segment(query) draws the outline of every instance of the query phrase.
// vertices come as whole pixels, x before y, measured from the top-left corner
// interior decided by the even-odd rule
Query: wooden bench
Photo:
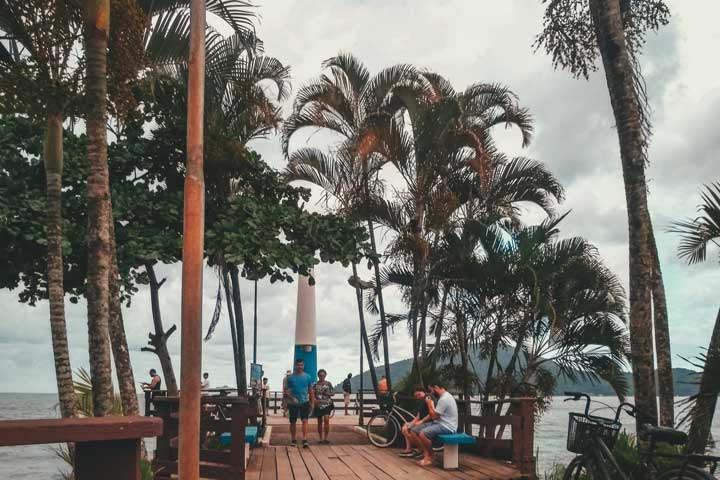
[[[443,469],[457,469],[459,465],[459,445],[473,445],[476,443],[476,439],[470,435],[463,433],[456,433],[454,434],[442,434],[437,437],[439,441],[443,443],[444,447],[443,452]]]
[[[0,446],[30,445],[75,442],[75,480],[140,480],[140,460],[141,438],[162,435],[163,422],[156,418],[135,416],[133,417],[110,417],[71,419],[56,419],[0,421]]]

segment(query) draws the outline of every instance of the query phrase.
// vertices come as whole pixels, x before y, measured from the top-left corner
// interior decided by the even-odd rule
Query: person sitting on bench
[[[458,410],[456,402],[453,396],[442,386],[433,384],[429,384],[430,392],[438,398],[436,406],[434,405],[430,396],[426,396],[425,400],[427,405],[431,421],[422,426],[416,435],[418,443],[423,453],[423,459],[419,462],[420,466],[430,466],[433,464],[434,454],[432,446],[434,438],[442,434],[451,434],[456,433],[458,425]]]
[[[399,453],[399,457],[419,457],[423,455],[420,450],[420,446],[413,432],[419,432],[425,424],[431,420],[427,404],[425,400],[427,396],[425,389],[420,385],[415,385],[413,391],[414,398],[418,400],[418,412],[412,420],[404,424],[402,428],[402,433],[405,439],[405,450]]]

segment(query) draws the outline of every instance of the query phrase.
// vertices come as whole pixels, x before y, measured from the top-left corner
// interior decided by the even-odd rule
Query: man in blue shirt
[[[310,376],[304,372],[304,361],[301,359],[296,359],[294,373],[287,377],[285,395],[287,397],[290,423],[291,443],[293,446],[297,446],[296,435],[296,423],[299,416],[302,423],[302,434],[303,438],[301,446],[307,448],[308,419],[310,411],[310,402],[313,396],[312,387],[312,380]]]

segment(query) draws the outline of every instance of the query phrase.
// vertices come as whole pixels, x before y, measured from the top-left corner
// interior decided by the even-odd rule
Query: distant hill
[[[615,396],[614,390],[605,382],[594,384],[588,381],[572,382],[564,376],[561,376],[555,389],[554,395],[562,395],[565,390],[581,391],[592,395],[607,396]],[[675,396],[689,396],[697,393],[698,372],[682,368],[673,368]],[[390,364],[391,382],[396,383],[408,375],[412,367],[412,358],[395,362]],[[474,364],[479,372],[486,372],[488,364],[486,360],[475,359]],[[363,383],[365,389],[373,389],[369,370],[363,373]],[[360,384],[360,375],[354,375],[351,380],[353,391],[358,391]],[[506,364],[510,357],[510,352],[504,351],[499,354],[501,364]],[[626,372],[627,381],[630,386],[630,395],[632,395],[632,373]],[[378,378],[385,374],[383,366],[376,368]]]

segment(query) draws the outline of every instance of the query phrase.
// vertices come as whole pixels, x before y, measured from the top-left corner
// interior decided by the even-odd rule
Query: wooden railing
[[[534,454],[535,398],[510,398],[502,400],[493,400],[485,402],[457,400],[460,414],[459,423],[461,430],[476,437],[476,444],[466,447],[467,451],[488,457],[510,461],[529,479],[534,480],[536,473],[536,460]],[[473,413],[473,409],[480,410],[484,413],[477,415]],[[500,414],[504,409],[504,414]]]
[[[28,445],[62,443],[74,442],[74,479],[79,480],[140,480],[140,466],[141,438],[162,435],[163,424],[159,419],[140,417],[102,417],[98,418],[0,421],[0,446]]]
[[[257,413],[247,398],[231,396],[205,396],[201,397],[201,409],[200,456],[200,477],[211,479],[228,479],[239,480],[244,478],[246,449],[245,442],[245,426],[256,423]],[[177,472],[178,449],[179,397],[156,397],[152,400],[154,415],[163,421],[165,428],[163,435],[158,437],[153,466],[156,480],[170,480]],[[231,444],[229,450],[209,449],[207,441],[211,435],[217,436],[226,432],[231,432]]]

